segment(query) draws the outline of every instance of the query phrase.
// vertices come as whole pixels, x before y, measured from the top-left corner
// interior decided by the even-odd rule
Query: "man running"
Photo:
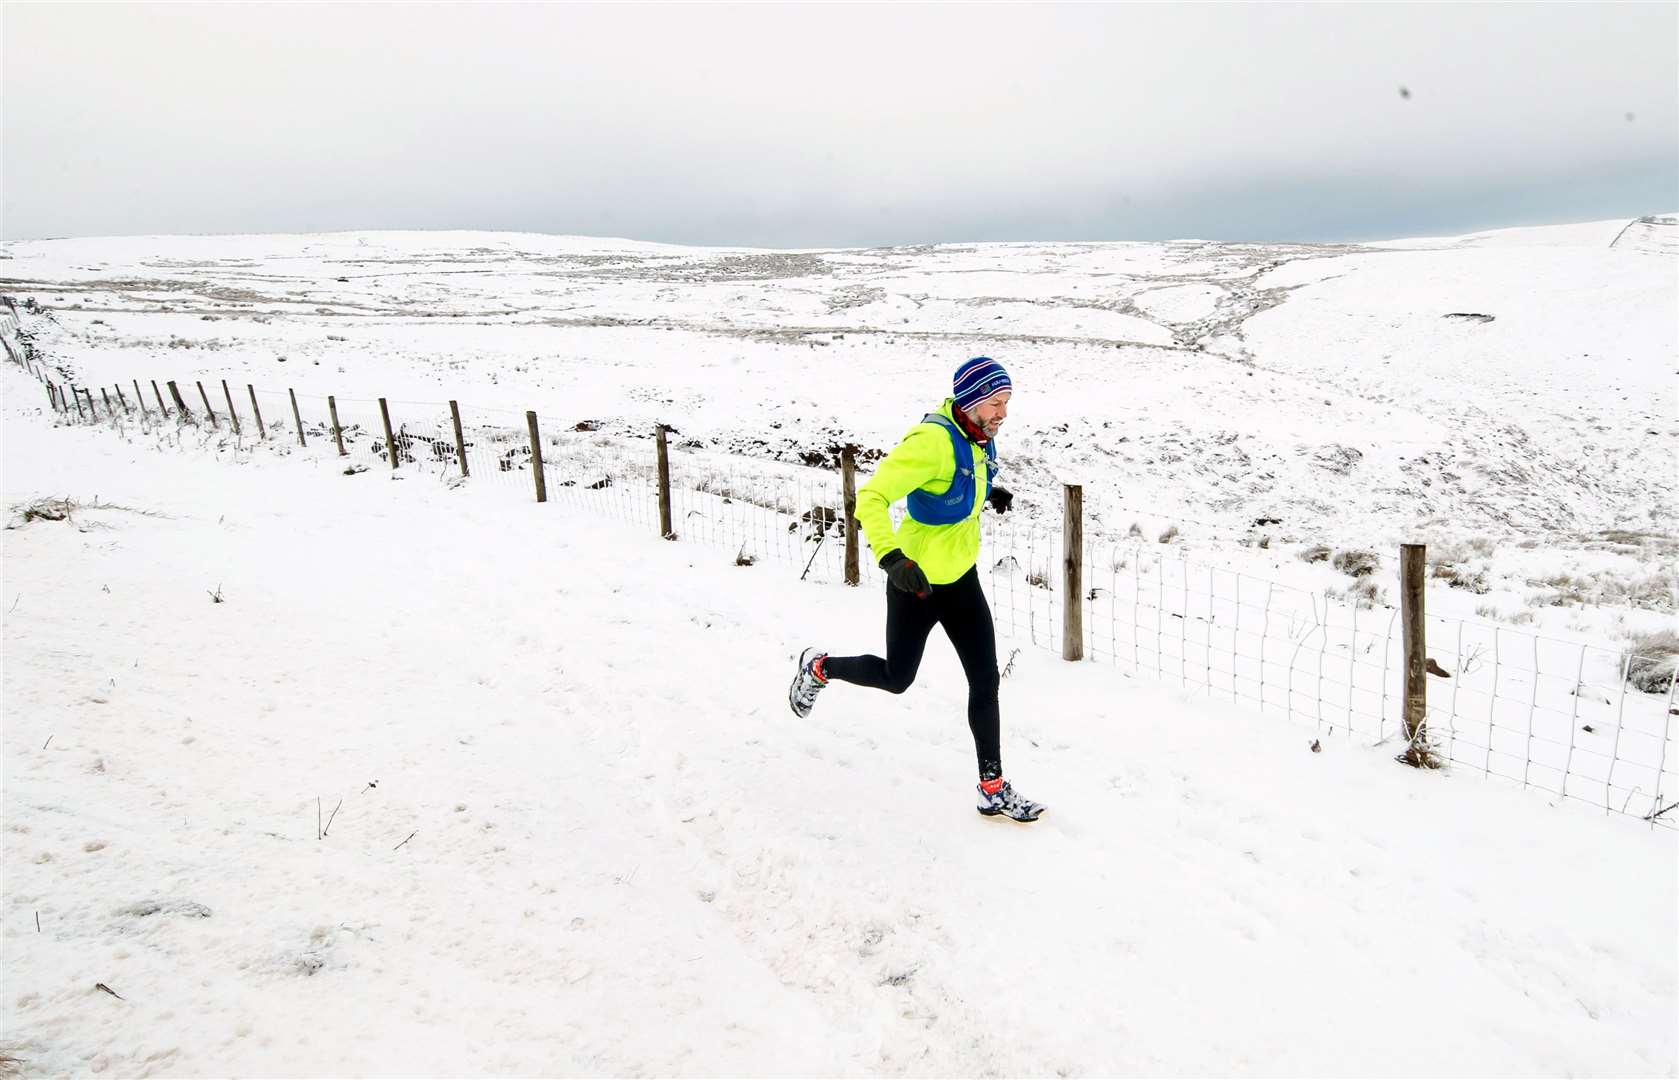
[[[887,654],[840,657],[806,648],[789,692],[790,706],[800,718],[810,715],[818,693],[833,679],[902,694],[914,682],[932,626],[941,625],[958,655],[969,684],[967,715],[978,757],[978,812],[1024,822],[1035,821],[1046,808],[1019,795],[1003,777],[1000,752],[999,679],[994,626],[976,566],[980,543],[979,514],[988,501],[997,513],[1007,512],[1013,495],[995,482],[995,438],[1006,417],[1013,386],[1003,366],[987,356],[963,362],[954,375],[952,396],[908,433],[856,495],[856,517],[887,578]],[[894,530],[888,508],[899,499],[906,499],[907,518]]]

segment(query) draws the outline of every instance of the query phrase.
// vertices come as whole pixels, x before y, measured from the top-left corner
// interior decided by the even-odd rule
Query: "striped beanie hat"
[[[959,366],[953,378],[954,406],[965,411],[1003,390],[1012,390],[1012,383],[1008,374],[1001,364],[988,357],[981,356],[969,359]]]

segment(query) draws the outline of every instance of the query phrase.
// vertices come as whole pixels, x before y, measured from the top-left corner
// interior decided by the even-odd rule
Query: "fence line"
[[[1077,558],[1065,559],[1063,530],[1013,517],[982,516],[982,561],[998,631],[1023,646],[1069,655],[1066,629],[1075,625],[1083,658],[1311,724],[1316,732],[1404,746],[1404,658],[1398,637],[1400,609],[1374,600],[1331,596],[1168,554],[1144,537],[1080,528]],[[1635,673],[1666,661],[1482,622],[1428,615],[1427,727],[1430,747],[1450,764],[1672,828],[1678,815],[1664,812],[1679,786],[1679,754],[1670,753],[1679,670],[1649,693],[1632,685]],[[449,484],[489,484],[532,497],[537,460],[548,501],[662,533],[657,429],[629,439],[533,412],[527,427],[519,413],[447,403],[318,396],[246,385],[253,425],[240,418],[242,396],[223,387],[229,425],[217,431],[217,445],[239,455],[265,445],[274,453],[330,454],[348,473],[380,468],[413,471]],[[669,538],[700,541],[730,551],[743,566],[768,560],[796,567],[804,580],[844,582],[847,515],[839,457],[829,470],[740,457],[674,441],[667,451]],[[148,408],[137,379],[133,407],[116,384],[120,407],[95,408],[91,388],[56,383],[42,365],[9,300],[0,304],[0,337],[9,361],[42,381],[63,422],[133,426],[171,443],[202,419],[179,399]],[[1067,619],[1066,569],[1079,566],[1078,619]],[[883,588],[883,576],[871,559],[861,559],[858,582]]]

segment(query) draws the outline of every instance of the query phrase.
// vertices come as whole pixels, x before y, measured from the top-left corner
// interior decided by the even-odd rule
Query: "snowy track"
[[[8,507],[65,495],[80,505],[69,520],[20,523],[5,535],[3,1038],[31,1075],[986,1074],[1675,1075],[1677,836],[1468,777],[1418,774],[1336,738],[1315,755],[1297,726],[1028,650],[1002,688],[1009,776],[1052,811],[1030,828],[975,816],[959,669],[947,645],[934,641],[918,686],[900,699],[837,686],[799,723],[783,702],[792,658],[802,646],[877,648],[883,605],[873,591],[791,584],[780,567],[736,568],[729,553],[603,524],[476,487],[350,475],[304,456],[231,465],[188,453],[157,453],[95,428],[51,428],[31,381],[5,370],[4,487]]]

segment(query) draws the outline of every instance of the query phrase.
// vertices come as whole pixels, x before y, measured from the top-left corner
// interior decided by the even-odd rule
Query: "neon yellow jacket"
[[[906,515],[900,528],[893,529],[889,507],[919,488],[933,495],[944,495],[955,477],[955,455],[949,431],[937,423],[922,423],[911,429],[898,446],[881,461],[872,478],[857,492],[856,515],[876,560],[898,549],[919,565],[932,585],[954,583],[976,564],[980,543],[980,514],[984,506],[988,463],[982,444],[974,444],[976,497],[969,517],[950,525],[925,525]],[[952,398],[946,398],[937,411],[955,422]]]

